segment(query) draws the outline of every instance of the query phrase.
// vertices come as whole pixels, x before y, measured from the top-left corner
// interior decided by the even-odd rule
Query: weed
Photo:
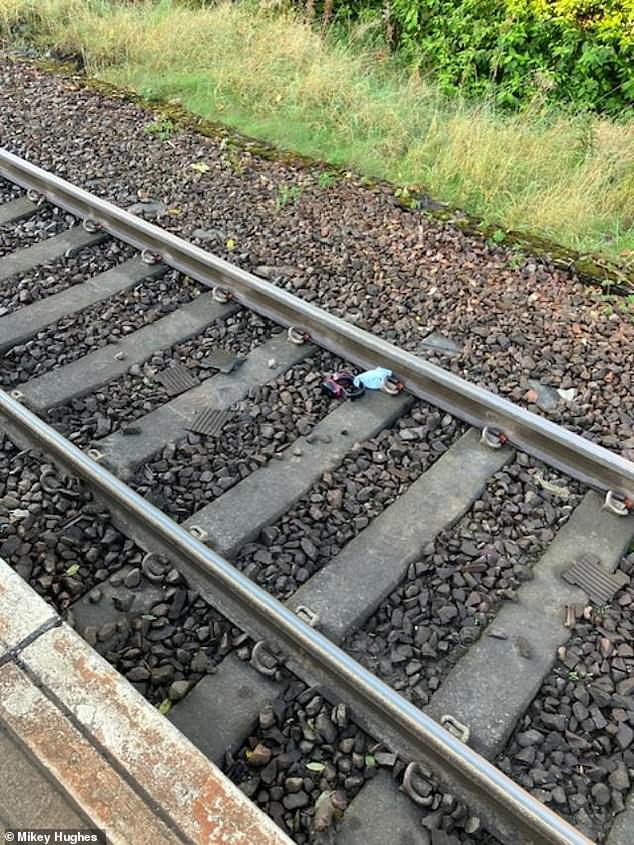
[[[488,245],[499,245],[503,244],[506,240],[506,234],[503,230],[498,228],[493,233],[487,240]]]
[[[626,317],[634,322],[634,294],[624,295],[625,296],[608,293],[599,294],[597,293],[594,298],[602,303],[601,312],[609,316],[618,311]]]
[[[518,249],[514,249],[509,259],[509,267],[514,270],[518,270],[525,264],[527,260],[527,256],[522,250]]]
[[[413,210],[416,210],[418,206],[418,202],[416,198],[412,195],[410,191],[407,187],[396,189],[395,193],[395,197],[399,199],[403,206],[407,207]]]
[[[223,166],[238,176],[244,175],[245,167],[241,152],[235,146],[225,139],[220,142],[220,160]]]
[[[579,681],[588,682],[592,681],[594,677],[593,673],[589,673],[581,672],[576,670],[572,670],[567,673],[568,679],[572,681]]]
[[[156,135],[161,141],[165,141],[171,138],[175,130],[175,126],[171,120],[165,118],[161,118],[145,125],[144,130],[147,134]]]
[[[337,180],[337,174],[333,172],[329,171],[322,171],[319,175],[318,181],[319,187],[324,189],[332,187],[336,184]]]
[[[303,190],[298,186],[289,186],[283,185],[278,188],[275,202],[277,211],[291,204],[297,206]]]
[[[620,312],[630,319],[634,322],[634,295],[629,295],[619,301],[618,305]]]

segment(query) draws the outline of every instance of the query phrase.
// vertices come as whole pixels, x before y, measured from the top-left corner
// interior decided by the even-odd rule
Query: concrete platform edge
[[[110,843],[226,843],[240,845],[287,845],[292,841],[148,702],[51,609],[5,562],[0,559],[0,733],[11,741],[16,752],[49,783],[51,790],[64,799],[69,819],[84,818],[88,827],[106,829]]]

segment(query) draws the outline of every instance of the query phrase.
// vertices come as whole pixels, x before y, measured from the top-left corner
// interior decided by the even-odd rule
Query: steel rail
[[[365,368],[381,365],[391,369],[411,393],[480,428],[489,427],[504,434],[510,443],[590,486],[634,499],[634,463],[542,417],[532,413],[431,363],[339,318],[316,306],[201,249],[179,237],[131,214],[0,148],[0,175],[28,189],[33,190],[80,218],[94,220],[109,234],[138,248],[160,255],[162,261],[205,285],[229,291],[238,302],[280,324],[297,327],[310,335],[311,340],[340,356]]]
[[[131,529],[128,533],[142,536],[144,548],[159,549],[170,556],[209,602],[223,611],[233,622],[257,639],[264,637],[269,644],[291,658],[287,664],[298,674],[353,705],[355,720],[408,761],[425,761],[456,794],[486,811],[486,825],[506,842],[540,845],[591,845],[591,841],[432,719],[377,678],[224,559],[194,537],[4,391],[0,390],[0,422],[5,432],[21,446],[39,449],[65,470],[85,481],[96,495]]]

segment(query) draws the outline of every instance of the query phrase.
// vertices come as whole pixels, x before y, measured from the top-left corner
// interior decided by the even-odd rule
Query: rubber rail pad
[[[568,582],[581,588],[587,593],[591,601],[597,605],[604,605],[610,602],[616,593],[630,581],[629,576],[617,570],[613,573],[608,572],[600,563],[599,559],[592,555],[584,555],[563,574],[563,578]]]
[[[242,363],[242,359],[238,358],[235,354],[223,349],[212,349],[209,353],[202,361],[201,366],[206,369],[216,369],[223,373],[227,374],[231,372]]]
[[[225,425],[232,416],[230,412],[222,410],[212,409],[204,409],[197,414],[192,423],[186,426],[187,430],[197,434],[209,436],[218,436]]]
[[[156,375],[155,378],[165,389],[170,396],[176,396],[196,386],[198,383],[192,376],[189,370],[184,366],[180,364],[174,364]]]

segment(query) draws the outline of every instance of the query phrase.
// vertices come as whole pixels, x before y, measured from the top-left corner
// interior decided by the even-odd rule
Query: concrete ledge
[[[4,832],[8,829],[34,828],[39,829],[85,829],[90,827],[89,822],[79,814],[69,801],[42,773],[38,766],[28,758],[23,747],[4,732],[0,730],[0,759],[2,763],[2,784],[0,790],[0,842]],[[23,800],[28,794],[28,801]]]
[[[174,344],[183,342],[203,331],[212,323],[234,312],[237,308],[236,304],[222,305],[214,301],[211,293],[204,293],[192,301],[180,307],[168,315],[125,336],[116,344],[108,344],[60,368],[52,370],[18,386],[18,390],[24,394],[24,400],[34,411],[39,412],[90,393],[102,385],[126,373],[133,364],[142,364],[154,351],[168,348]]]
[[[0,559],[0,664],[5,660],[9,651],[17,648],[30,637],[47,627],[60,622],[59,618],[55,611],[40,598],[20,577],[10,566]]]
[[[278,335],[251,351],[245,362],[233,373],[215,375],[144,416],[135,420],[134,425],[141,431],[132,438],[118,431],[96,442],[96,446],[103,455],[103,463],[121,478],[128,478],[135,469],[171,442],[175,442],[187,434],[187,428],[198,412],[206,408],[227,409],[246,396],[251,388],[270,382],[313,352],[314,348],[306,345],[298,346],[287,341],[285,335]],[[276,362],[269,366],[271,360]]]
[[[15,222],[31,216],[38,211],[39,207],[25,196],[21,196],[13,200],[4,203],[0,205],[0,227],[8,223]]]
[[[281,460],[272,460],[263,468],[255,471],[210,504],[205,506],[184,522],[184,528],[199,527],[208,534],[207,544],[224,557],[231,559],[244,544],[254,539],[265,525],[272,523],[281,516],[328,470],[338,465],[355,444],[374,436],[397,419],[414,400],[405,393],[396,397],[369,391],[360,402],[343,402],[317,424],[308,437],[299,437],[284,453]]]
[[[0,258],[0,282],[12,276],[26,271],[46,262],[59,258],[69,251],[76,251],[86,246],[99,243],[105,240],[108,236],[103,233],[89,234],[80,226],[76,226],[51,238],[44,240]]]
[[[0,319],[0,351],[4,351],[12,346],[26,341],[42,330],[64,317],[74,314],[96,303],[104,300],[145,280],[158,277],[166,271],[166,265],[146,265],[138,258],[134,258],[116,267],[88,279],[84,282],[47,297],[10,313]]]
[[[13,663],[0,667],[0,719],[4,727],[13,733],[28,751],[62,787],[86,821],[94,819],[94,827],[107,829],[109,841],[123,845],[131,841],[151,845],[155,842],[175,843],[182,841],[177,833],[169,829],[154,813],[115,770],[55,705],[38,689],[25,673]]]
[[[564,627],[565,606],[586,603],[585,593],[562,579],[561,574],[577,559],[586,553],[595,554],[609,571],[614,571],[634,535],[634,517],[616,517],[602,508],[602,497],[591,490],[583,499],[534,567],[532,580],[525,582],[518,591],[516,603],[505,603],[488,628],[499,636],[481,636],[455,666],[425,709],[434,719],[448,713],[471,728],[471,746],[484,757],[492,758],[502,751],[516,724],[538,691],[545,677],[555,662],[557,648],[568,640],[571,630]],[[530,654],[523,657],[518,647],[519,637],[527,644]]]
[[[236,845],[290,845],[291,841],[234,786],[217,768],[69,627],[0,559],[0,638],[13,650],[0,652],[0,736],[13,756],[25,764],[22,799],[28,808],[30,779],[36,775],[47,780],[54,796],[62,801],[61,815],[69,827],[75,827],[79,817],[86,827],[106,829],[109,841],[118,844],[202,843]],[[7,783],[0,780],[0,809],[4,826],[11,820],[5,807]]]

